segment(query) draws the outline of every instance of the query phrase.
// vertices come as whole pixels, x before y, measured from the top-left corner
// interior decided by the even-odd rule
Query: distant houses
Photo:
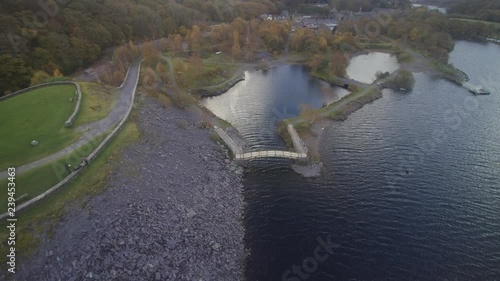
[[[347,21],[354,21],[359,20],[364,18],[368,18],[375,17],[380,14],[394,13],[398,11],[399,10],[389,9],[375,8],[372,10],[368,12],[363,12],[361,8],[360,8],[358,12],[348,11],[340,11],[335,8],[335,7],[330,11],[329,16],[329,18],[338,22]]]
[[[271,21],[272,20],[276,20],[280,21],[289,19],[290,17],[290,16],[289,12],[285,10],[286,11],[282,11],[279,15],[265,14],[263,14],[259,17],[263,20],[267,20]]]
[[[356,12],[344,10],[340,11],[335,8],[329,11],[328,15],[320,17],[312,15],[290,15],[288,11],[283,11],[280,15],[264,14],[259,17],[263,20],[273,20],[282,21],[290,19],[294,21],[292,32],[296,30],[296,28],[306,28],[316,30],[323,29],[327,29],[331,31],[335,31],[337,26],[344,21],[355,21],[366,18],[371,18],[376,17],[382,14],[393,14],[401,11],[400,10],[376,8],[368,12],[364,12],[361,8]],[[316,4],[322,7],[326,7],[328,4]]]

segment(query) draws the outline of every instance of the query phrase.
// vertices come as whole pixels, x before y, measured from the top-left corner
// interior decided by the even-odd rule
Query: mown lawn
[[[49,163],[33,169],[20,173],[16,174],[16,198],[26,195],[18,204],[33,198],[44,192],[65,178],[68,174],[65,165],[70,164],[73,168],[78,166],[81,162],[83,158],[88,156],[104,139],[109,132],[107,132],[102,135],[92,140],[86,145],[77,150]],[[4,213],[7,208],[7,196],[2,196],[0,199],[0,213]],[[7,186],[8,180],[7,178],[3,179],[0,179],[0,186]]]
[[[64,123],[69,118],[73,111],[76,103],[75,86],[69,85],[60,85],[33,90],[30,92],[0,102],[0,169],[4,170],[8,167],[22,165],[33,161],[56,152],[69,144],[78,138],[80,135],[70,128],[65,128]],[[32,140],[36,140],[40,143],[35,147],[30,144]]]
[[[75,87],[70,85],[53,86],[40,89],[0,102],[0,170],[4,170],[8,167],[23,165],[55,153],[69,145],[81,136],[83,132],[77,132],[76,128],[105,118],[111,111],[118,100],[119,92],[115,87],[85,82],[81,82],[82,100],[79,113],[72,128],[65,128],[64,123],[72,113],[76,104]],[[38,145],[33,147],[30,143],[33,139],[39,141]]]
[[[40,202],[25,210],[16,214],[18,221],[16,225],[16,248],[18,257],[18,261],[22,261],[23,257],[31,255],[38,250],[37,245],[41,239],[47,237],[43,234],[51,235],[52,231],[68,206],[76,206],[83,207],[89,198],[101,192],[106,182],[106,178],[116,164],[122,150],[129,144],[139,138],[139,132],[137,126],[133,121],[129,121],[108,146],[82,174],[77,177],[74,181]],[[0,270],[5,270],[6,264],[8,230],[6,227],[6,222],[0,222]],[[24,189],[23,177],[38,176],[27,174],[18,174],[16,184],[18,188],[18,192],[22,193]],[[52,167],[41,167],[47,172],[53,174]],[[50,178],[42,175],[40,177],[48,181]],[[35,178],[26,181],[35,182]],[[39,169],[39,173],[45,172]]]

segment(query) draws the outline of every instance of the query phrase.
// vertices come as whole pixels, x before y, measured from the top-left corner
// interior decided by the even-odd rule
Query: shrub
[[[51,77],[49,74],[41,70],[37,71],[36,71],[31,79],[31,86],[33,86],[39,84],[44,83],[44,80],[45,81]]]
[[[172,102],[169,97],[163,94],[158,94],[158,100],[163,106],[167,107],[171,105],[172,103]]]
[[[270,65],[268,61],[266,60],[261,60],[259,63],[258,68],[259,70],[263,70],[266,71],[270,69]]]
[[[171,96],[171,99],[175,105],[181,108],[184,108],[194,103],[194,98],[188,94],[184,93],[176,93]]]
[[[386,78],[390,76],[390,73],[389,72],[385,72],[377,71],[376,75],[376,79],[378,80]]]
[[[63,76],[59,77],[51,77],[43,81],[43,83],[62,82],[60,81],[69,81],[73,80],[69,77]]]
[[[402,89],[409,90],[413,89],[413,88],[415,84],[415,79],[412,72],[404,69],[399,71],[395,77],[389,81],[385,83],[385,86],[390,88],[397,89]]]

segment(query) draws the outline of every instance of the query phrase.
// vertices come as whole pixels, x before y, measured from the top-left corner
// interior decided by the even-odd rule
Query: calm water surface
[[[339,122],[326,129],[321,141],[320,150],[325,168],[323,175],[315,179],[303,179],[289,169],[287,161],[256,161],[251,163],[245,176],[245,208],[246,245],[251,253],[247,260],[246,278],[250,281],[285,280],[500,280],[500,90],[489,96],[474,97],[468,91],[446,81],[416,73],[416,88],[407,94],[384,91],[384,97],[354,113],[344,122]],[[263,119],[273,117],[273,108],[280,108],[280,99],[287,107],[296,94],[289,88],[297,88],[298,73],[289,79],[282,78],[277,71],[268,73],[264,80],[271,84],[242,84],[237,90],[256,95],[274,105],[269,107],[255,105],[242,94],[228,93],[239,98],[220,97],[221,102],[210,105],[220,116],[229,118],[246,136],[252,147],[282,145],[268,133],[269,127]],[[500,47],[491,44],[487,45],[459,42],[451,56],[451,62],[468,73],[473,81],[485,81],[497,88],[500,75]],[[315,251],[330,241],[331,252]],[[245,131],[245,125],[252,126],[253,132]],[[309,79],[304,78],[302,83],[308,84]]]
[[[346,70],[348,77],[361,82],[367,83],[371,83],[375,81],[377,72],[387,72],[392,73],[398,69],[399,65],[396,57],[390,54],[378,52],[372,52],[368,54],[359,55],[352,58]]]
[[[233,124],[254,149],[265,147],[271,147],[282,146],[282,142],[276,134],[276,126],[279,120],[299,115],[301,105],[306,104],[315,108],[319,108],[337,101],[350,92],[340,87],[333,87],[320,80],[311,78],[303,67],[299,66],[284,65],[265,72],[259,71],[246,72],[244,80],[224,94],[219,96],[203,99],[201,103],[217,115]]]

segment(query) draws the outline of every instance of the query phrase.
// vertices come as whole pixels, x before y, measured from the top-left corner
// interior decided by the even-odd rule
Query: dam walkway
[[[282,158],[301,161],[308,161],[307,150],[306,146],[303,143],[292,124],[288,124],[287,128],[289,133],[292,140],[295,151],[274,150],[270,150],[249,152],[244,152],[241,146],[228,135],[223,129],[217,127],[213,127],[216,132],[228,146],[232,152],[235,160],[240,161],[245,161],[257,159],[274,158]]]

